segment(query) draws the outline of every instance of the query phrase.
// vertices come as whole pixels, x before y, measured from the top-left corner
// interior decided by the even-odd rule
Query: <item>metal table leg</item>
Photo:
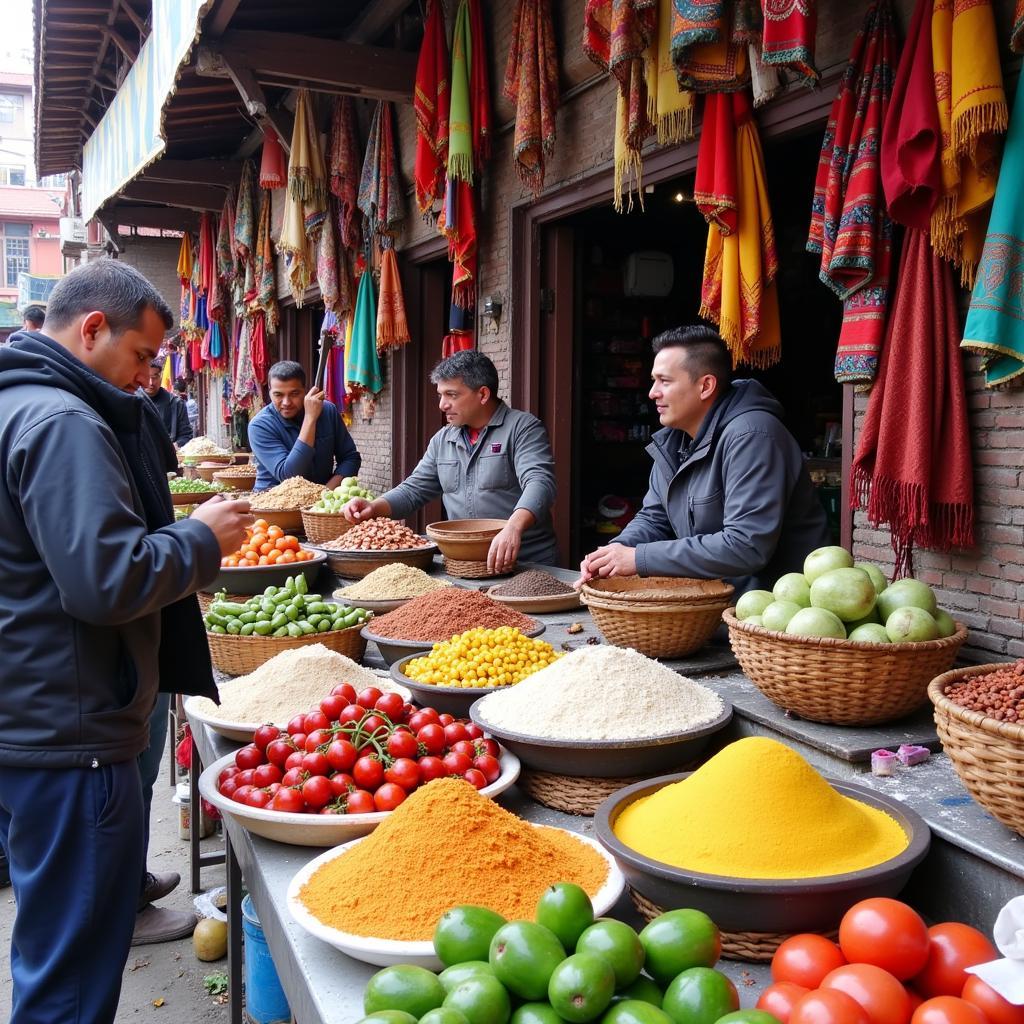
[[[202,867],[224,863],[226,854],[218,852],[201,853],[201,838],[202,812],[198,781],[202,766],[197,744],[193,739],[190,762],[190,817],[189,842],[191,889],[195,895],[202,891],[201,872]],[[225,849],[228,845],[227,834],[225,830]]]
[[[228,946],[229,1000],[229,1024],[243,1024],[242,942],[242,921],[241,912],[242,890],[242,879],[239,865],[234,853],[229,835],[225,831],[225,847],[227,886]]]

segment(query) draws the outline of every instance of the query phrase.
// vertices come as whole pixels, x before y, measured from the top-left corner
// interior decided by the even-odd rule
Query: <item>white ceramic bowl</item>
[[[217,789],[217,779],[223,769],[234,763],[235,753],[232,752],[219,759],[204,770],[199,779],[199,792],[223,814],[231,817],[253,834],[286,844],[318,847],[335,846],[366,835],[385,819],[390,812],[374,812],[361,814],[327,815],[280,812],[243,805],[221,795]],[[494,798],[512,786],[520,773],[520,762],[516,756],[503,749],[500,758],[501,774],[497,780],[480,791],[485,797]]]
[[[355,959],[374,965],[384,967],[396,964],[414,964],[430,970],[441,970],[444,966],[435,954],[432,941],[406,941],[378,939],[346,933],[325,924],[313,915],[299,899],[299,892],[318,868],[345,853],[360,840],[356,839],[317,856],[298,871],[290,883],[287,893],[288,909],[297,923],[313,935]],[[573,836],[600,853],[608,865],[609,873],[604,885],[592,900],[595,917],[603,916],[615,905],[625,887],[625,879],[614,859],[592,838],[571,832]],[[539,828],[548,826],[533,825]]]

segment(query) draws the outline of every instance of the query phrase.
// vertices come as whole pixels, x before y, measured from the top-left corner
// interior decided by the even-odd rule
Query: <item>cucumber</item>
[[[226,634],[227,631],[224,626],[217,624],[210,627],[210,632],[218,634]]]
[[[254,633],[259,636],[267,636],[271,634],[273,630],[272,623],[265,621],[254,624]]]
[[[232,635],[239,635],[241,630],[241,624],[237,622],[237,620],[232,619],[227,623],[226,632]]]
[[[287,632],[290,637],[298,638],[304,635],[302,629],[295,621],[290,621],[287,626]]]
[[[242,625],[240,632],[240,636],[249,636],[253,634],[255,630],[256,623],[250,622]]]
[[[287,626],[282,626],[274,630],[271,636],[278,637],[288,636],[288,631]]]

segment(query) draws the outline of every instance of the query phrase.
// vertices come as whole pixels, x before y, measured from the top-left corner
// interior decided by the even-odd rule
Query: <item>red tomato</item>
[[[332,790],[336,796],[341,797],[345,796],[352,790],[356,788],[353,777],[349,774],[343,772],[339,772],[329,778],[329,780]]]
[[[476,741],[482,739],[484,735],[483,730],[475,723],[469,722],[464,725],[469,738]]]
[[[425,726],[439,724],[437,712],[430,708],[424,708],[413,713],[408,719],[408,723],[413,732],[418,733]]]
[[[264,756],[262,751],[252,743],[239,749],[235,755],[235,763],[239,769],[254,769],[264,762]]]
[[[832,971],[823,979],[820,988],[844,991],[864,1008],[871,1024],[908,1024],[911,1015],[909,995],[903,985],[891,973],[871,964],[848,964]]]
[[[253,788],[249,793],[245,803],[249,806],[263,808],[268,804],[272,797],[268,790],[260,788]]]
[[[274,796],[268,806],[274,810],[289,813],[302,813],[305,809],[305,802],[298,789],[283,786]]]
[[[312,775],[326,776],[331,769],[328,761],[326,755],[318,751],[306,753],[302,759],[302,769]]]
[[[253,743],[256,747],[265,753],[270,743],[277,739],[281,734],[281,730],[276,726],[272,724],[265,724],[260,726],[255,730]]]
[[[477,755],[476,746],[470,739],[456,741],[449,746],[451,752],[464,754],[472,759]]]
[[[398,721],[402,714],[405,702],[400,694],[393,692],[386,692],[375,702],[374,707],[375,710],[387,716],[393,723]]]
[[[501,767],[499,761],[495,758],[487,754],[477,756],[473,760],[473,767],[481,772],[485,778],[488,785],[497,781],[501,774]]]
[[[863,900],[849,909],[841,921],[839,931],[839,947],[849,963],[867,963],[882,968],[901,980],[907,980],[922,970],[928,958],[929,942],[927,926],[919,914],[905,903],[894,899],[881,897]]]
[[[239,774],[240,770],[237,766],[229,765],[222,770],[218,777],[218,786],[222,786],[227,780]]]
[[[404,730],[400,730],[393,733],[387,742],[387,751],[390,756],[396,758],[416,758],[419,752],[419,745],[415,737],[411,733]]]
[[[448,772],[444,763],[440,758],[430,755],[420,758],[418,764],[422,781],[424,784],[438,778],[443,778],[447,776]]]
[[[274,795],[282,788],[281,783],[273,783],[266,789],[270,796]]]
[[[840,990],[816,989],[798,997],[792,1007],[788,1017],[788,1024],[869,1024],[869,1017],[864,1009],[855,999]],[[787,1024],[787,1018],[780,1018],[783,1024]],[[770,1012],[775,1012],[767,1007],[763,1007]],[[762,1008],[759,1001],[758,1007]]]
[[[446,713],[438,714],[438,722],[443,728],[456,721],[453,715]]]
[[[447,770],[450,775],[462,775],[472,768],[472,761],[467,755],[459,753],[449,753],[443,758],[443,762]]]
[[[321,701],[319,706],[322,713],[327,717],[328,721],[336,721],[339,715],[343,709],[348,703],[343,696],[336,694],[330,694]]]
[[[445,739],[447,747],[452,747],[457,743],[461,741],[469,741],[469,736],[463,724],[453,721],[443,726]]]
[[[304,749],[307,736],[306,731],[298,731],[289,734],[292,743],[296,749]]]
[[[225,779],[223,783],[220,783],[218,788],[221,795],[227,798],[232,798],[234,793],[238,787],[238,784],[235,777],[230,777],[232,778]]]
[[[924,1001],[922,996],[913,989],[907,986],[905,986],[910,1002],[911,1011],[913,1012]]]
[[[771,974],[773,981],[788,981],[812,989],[818,988],[824,977],[833,970],[845,964],[846,960],[837,944],[820,935],[805,933],[792,936],[781,943],[774,955],[771,965]]]
[[[397,758],[385,772],[386,782],[400,786],[407,792],[411,792],[420,784],[421,778],[419,765],[413,760],[408,758]]]
[[[332,741],[326,752],[326,757],[331,768],[340,772],[350,772],[357,758],[356,749],[352,743],[347,740],[338,738]]]
[[[330,781],[322,775],[315,775],[306,780],[301,787],[302,798],[311,808],[318,809],[333,800],[334,794]]]
[[[356,703],[357,695],[355,688],[348,683],[340,683],[331,689],[331,695],[337,695],[342,697],[346,704],[351,704]]]
[[[437,724],[427,724],[416,733],[416,739],[424,748],[427,754],[434,756],[438,756],[443,753],[445,745],[444,729]]]
[[[371,686],[359,692],[356,699],[356,703],[367,709],[372,709],[383,693],[379,688]]]
[[[255,769],[244,769],[246,770],[239,771],[233,780],[237,786],[252,785],[254,784],[255,774]]]
[[[494,739],[486,738],[476,742],[477,749],[479,754],[487,754],[497,759],[500,759],[501,749],[498,743]]]
[[[756,1003],[756,1008],[763,1010],[771,1014],[782,1024],[789,1024],[793,1007],[798,1000],[809,992],[808,988],[789,982],[776,982],[766,988]]]
[[[387,782],[374,792],[373,799],[376,811],[392,811],[406,799],[406,790],[402,787],[393,783]]]
[[[463,778],[478,790],[484,789],[488,782],[482,772],[475,768],[470,768],[463,773]]]
[[[305,716],[301,714],[292,717],[287,724],[286,730],[289,734],[302,733],[306,733],[305,724]]]
[[[375,807],[373,795],[365,790],[358,789],[348,794],[346,799],[347,813],[352,814],[369,813],[375,811]]]
[[[247,804],[249,795],[256,790],[252,784],[245,784],[237,787],[232,795],[231,799],[236,802],[242,804]]]
[[[961,998],[982,1010],[989,1024],[1024,1024],[1024,1006],[1011,1004],[979,977],[968,975],[962,993]]]
[[[355,763],[352,770],[353,779],[360,788],[373,792],[384,782],[384,767],[380,760],[374,755],[360,757]]]
[[[281,781],[283,773],[278,766],[271,764],[263,764],[254,770],[254,779],[253,784],[260,788],[264,788]]]
[[[328,744],[332,741],[333,733],[328,729],[318,729],[309,733],[306,738],[305,749],[308,753],[316,751],[318,747]]]
[[[284,763],[284,769],[289,770],[297,768],[301,768],[302,762],[306,754],[305,748],[291,751]]]
[[[363,720],[362,726],[370,736],[382,731],[382,735],[377,738],[382,738],[388,734],[391,730],[389,724],[378,714],[374,713],[369,715]]]
[[[929,956],[923,970],[913,980],[913,986],[926,998],[941,995],[960,995],[967,979],[964,968],[999,958],[999,953],[983,933],[967,925],[956,922],[947,922],[929,927]]]
[[[307,777],[307,773],[300,766],[288,769],[284,774],[281,781],[282,787],[288,788],[301,786]]]
[[[955,996],[939,996],[924,1001],[913,1013],[912,1024],[990,1024],[985,1014],[975,1005]]]
[[[339,715],[339,723],[343,725],[350,723],[360,723],[367,713],[367,709],[358,704],[353,703],[345,707]]]

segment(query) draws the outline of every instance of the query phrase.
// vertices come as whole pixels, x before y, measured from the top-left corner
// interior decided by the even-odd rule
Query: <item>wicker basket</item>
[[[644,780],[645,776],[610,778],[568,776],[525,767],[521,771],[517,784],[536,802],[556,810],[575,815],[593,817],[597,809],[606,798],[624,787]],[[687,765],[682,770],[688,770],[694,765]]]
[[[352,528],[352,524],[340,513],[320,513],[304,509],[301,514],[303,527],[307,540],[312,544],[321,544],[338,538]]]
[[[699,649],[711,638],[733,593],[733,587],[718,580],[672,580],[631,578],[594,581],[581,587],[581,599],[590,611],[596,625],[608,643],[634,649],[651,658],[671,658],[685,656]],[[633,600],[628,596],[630,590],[649,590],[660,586],[666,581],[661,600],[648,599],[645,595]]]
[[[730,607],[722,616],[729,629],[730,644],[743,671],[768,698],[781,707],[811,721],[853,726],[875,725],[903,718],[926,702],[929,680],[950,668],[967,636],[966,628],[957,622],[957,632],[951,637],[919,643],[885,644],[852,643],[846,640],[792,636],[739,621]]]
[[[287,533],[295,533],[302,530],[302,512],[298,509],[276,510],[258,509],[255,505],[255,500],[250,505],[250,512],[258,519],[262,519],[270,525],[277,525]],[[254,499],[258,500],[259,495],[255,494]]]
[[[972,798],[1004,825],[1024,836],[1024,726],[1017,723],[1001,722],[979,712],[961,707],[945,696],[946,689],[955,683],[1005,667],[1006,663],[975,666],[947,672],[933,679],[928,688],[928,695],[934,705],[934,714],[938,735],[962,783]]]
[[[486,579],[502,575],[507,575],[515,569],[515,564],[502,572],[493,571],[489,569],[486,560],[480,561],[474,560],[454,559],[444,555],[443,565],[446,572],[453,577],[472,579]]]
[[[365,653],[367,642],[360,634],[364,623],[360,623],[348,629],[309,634],[298,638],[284,637],[239,636],[227,634],[207,633],[213,666],[220,671],[230,675],[245,675],[255,670],[282,651],[295,649],[319,643],[358,662]]]

